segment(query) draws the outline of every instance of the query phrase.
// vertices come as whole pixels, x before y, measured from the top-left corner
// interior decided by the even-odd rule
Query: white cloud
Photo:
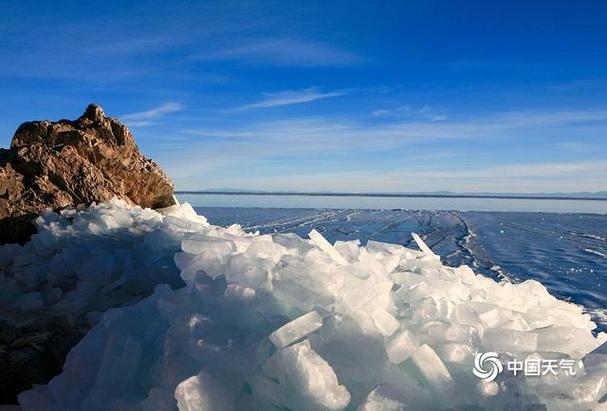
[[[299,104],[335,97],[342,96],[348,93],[344,90],[339,90],[327,92],[322,92],[316,86],[301,90],[289,90],[273,93],[264,93],[264,97],[260,101],[235,108],[234,111],[253,109],[262,108],[266,108]]]
[[[568,152],[585,153],[589,153],[606,152],[605,147],[600,146],[595,143],[577,141],[566,141],[558,143],[557,144],[558,147]]]
[[[325,43],[290,38],[266,38],[262,39],[252,39],[246,40],[239,45],[228,47],[223,47],[217,50],[200,53],[196,58],[211,60],[239,60],[254,64],[263,65],[308,66],[344,66],[358,64],[362,62],[361,58],[355,54],[335,47]]]
[[[404,114],[410,113],[412,109],[410,106],[406,105],[394,108],[378,109],[373,111],[372,114],[373,117],[383,117],[400,116]]]
[[[153,125],[154,121],[169,114],[181,111],[183,107],[180,103],[168,102],[149,110],[120,116],[120,120],[130,127],[143,127]]]
[[[428,106],[424,106],[420,108],[414,108],[408,105],[398,106],[400,107],[391,108],[377,109],[372,112],[372,117],[399,118],[404,118],[426,120],[434,122],[437,121],[444,121],[448,118],[446,115],[439,113],[433,108]]]
[[[431,167],[414,167],[386,172],[369,170],[334,172],[316,172],[312,170],[301,170],[296,173],[278,172],[270,176],[240,176],[236,179],[213,179],[212,184],[219,187],[237,187],[247,189],[274,190],[328,191],[341,192],[424,192],[448,190],[459,192],[505,192],[522,193],[599,191],[605,189],[604,182],[607,178],[607,162],[564,162],[562,163],[524,163],[505,166],[483,167],[474,167],[466,169]],[[178,178],[176,182],[186,181]],[[191,189],[199,187],[190,186]]]
[[[513,165],[512,153],[502,155],[497,151],[485,153],[506,166],[476,166],[476,159],[482,164],[487,158],[472,158],[465,164],[459,156],[467,151],[468,143],[460,147],[456,142],[494,140],[520,147],[532,141],[544,141],[554,137],[554,149],[558,151],[558,143],[566,135],[583,131],[588,137],[602,133],[607,122],[607,109],[595,111],[511,112],[470,119],[451,118],[445,121],[417,120],[369,121],[334,117],[305,117],[255,122],[228,127],[184,130],[182,136],[189,139],[186,145],[166,142],[163,152],[163,165],[176,181],[193,181],[193,176],[200,176],[201,181],[211,180],[219,186],[274,190],[285,189],[349,191],[432,191],[439,190],[472,191],[532,191],[592,191],[604,189],[607,178],[607,163],[566,161]],[[400,149],[404,155],[401,163],[385,163],[379,171],[376,163],[349,163],[346,159],[352,155],[358,158],[365,152],[376,157]],[[335,158],[335,168],[343,171],[329,173],[322,165]],[[316,164],[314,160],[319,153],[323,154],[323,162]],[[344,166],[360,170],[346,172]],[[538,159],[547,159],[546,155],[538,153]],[[461,160],[448,161],[448,157],[457,157]],[[439,153],[447,153],[442,158],[435,156]],[[248,173],[239,172],[245,165]]]
[[[607,111],[598,110],[593,112],[564,111],[548,113],[542,112],[538,113],[528,112],[502,114],[473,119],[454,119],[442,121],[420,120],[401,120],[390,122],[366,122],[330,117],[305,117],[248,123],[243,126],[234,127],[195,129],[184,130],[184,133],[203,137],[219,138],[224,141],[205,148],[205,153],[222,156],[234,156],[241,152],[243,156],[277,155],[311,153],[330,150],[341,152],[353,151],[362,149],[383,150],[406,146],[407,144],[456,139],[485,139],[497,137],[514,138],[518,136],[531,138],[538,133],[554,132],[563,126],[582,123],[607,122]],[[213,153],[215,147],[219,152]]]

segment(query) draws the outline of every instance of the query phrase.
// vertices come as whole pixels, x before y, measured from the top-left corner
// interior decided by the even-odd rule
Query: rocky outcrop
[[[174,204],[174,185],[156,163],[141,154],[128,128],[113,118],[107,117],[101,107],[91,104],[80,118],[74,121],[62,120],[56,122],[42,121],[26,122],[18,128],[12,140],[10,149],[0,149],[0,244],[26,241],[35,230],[31,220],[46,208],[55,210],[109,200],[115,196],[144,207],[159,208]]]
[[[174,185],[158,165],[141,154],[128,128],[113,118],[107,117],[100,106],[89,105],[83,115],[74,121],[62,120],[56,122],[36,121],[23,123],[15,133],[9,149],[0,149],[0,244],[27,241],[36,230],[32,222],[43,211],[48,208],[55,210],[109,200],[116,196],[129,203],[152,208],[166,207],[174,204]],[[16,402],[17,393],[32,387],[32,383],[45,383],[61,371],[65,357],[71,348],[82,338],[89,328],[86,318],[74,316],[54,316],[41,312],[39,318],[23,327],[0,320],[0,365],[4,378],[0,378],[0,404]],[[0,281],[7,282],[16,275],[6,266],[0,266]],[[0,310],[15,310],[9,305],[0,304]],[[142,298],[147,294],[143,291],[130,299]],[[45,293],[44,285],[38,291]],[[24,264],[35,264],[35,260]]]

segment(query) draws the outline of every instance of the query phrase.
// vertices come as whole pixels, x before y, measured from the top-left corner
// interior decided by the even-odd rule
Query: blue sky
[[[191,1],[1,2],[0,10],[0,145],[7,146],[16,127],[24,120],[76,118],[90,101],[103,105],[107,113],[124,121],[132,130],[142,151],[162,165],[180,189],[234,188],[272,190],[389,191],[437,191],[562,192],[607,190],[607,1],[424,1],[195,2]]]

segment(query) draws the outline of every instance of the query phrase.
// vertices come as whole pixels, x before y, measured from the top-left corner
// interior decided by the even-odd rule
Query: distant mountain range
[[[426,194],[449,195],[457,196],[464,195],[502,196],[523,197],[559,197],[582,198],[607,198],[607,191],[587,192],[560,192],[538,193],[520,193],[498,192],[463,192],[441,191],[437,191],[433,192],[413,193],[416,194]]]
[[[360,196],[383,197],[455,197],[492,198],[553,199],[588,199],[607,200],[607,191],[589,192],[563,192],[541,193],[520,193],[498,192],[463,192],[443,191],[421,192],[348,192],[316,191],[312,192],[306,191],[272,191],[228,188],[211,188],[213,189],[195,190],[177,190],[176,194],[223,194],[246,195],[293,195],[316,196]]]

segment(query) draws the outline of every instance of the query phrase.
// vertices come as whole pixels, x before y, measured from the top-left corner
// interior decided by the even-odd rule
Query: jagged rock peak
[[[92,121],[96,122],[100,122],[104,119],[106,118],[105,112],[104,111],[102,107],[96,104],[92,103],[87,106],[87,107],[84,113],[81,118],[86,118]]]

